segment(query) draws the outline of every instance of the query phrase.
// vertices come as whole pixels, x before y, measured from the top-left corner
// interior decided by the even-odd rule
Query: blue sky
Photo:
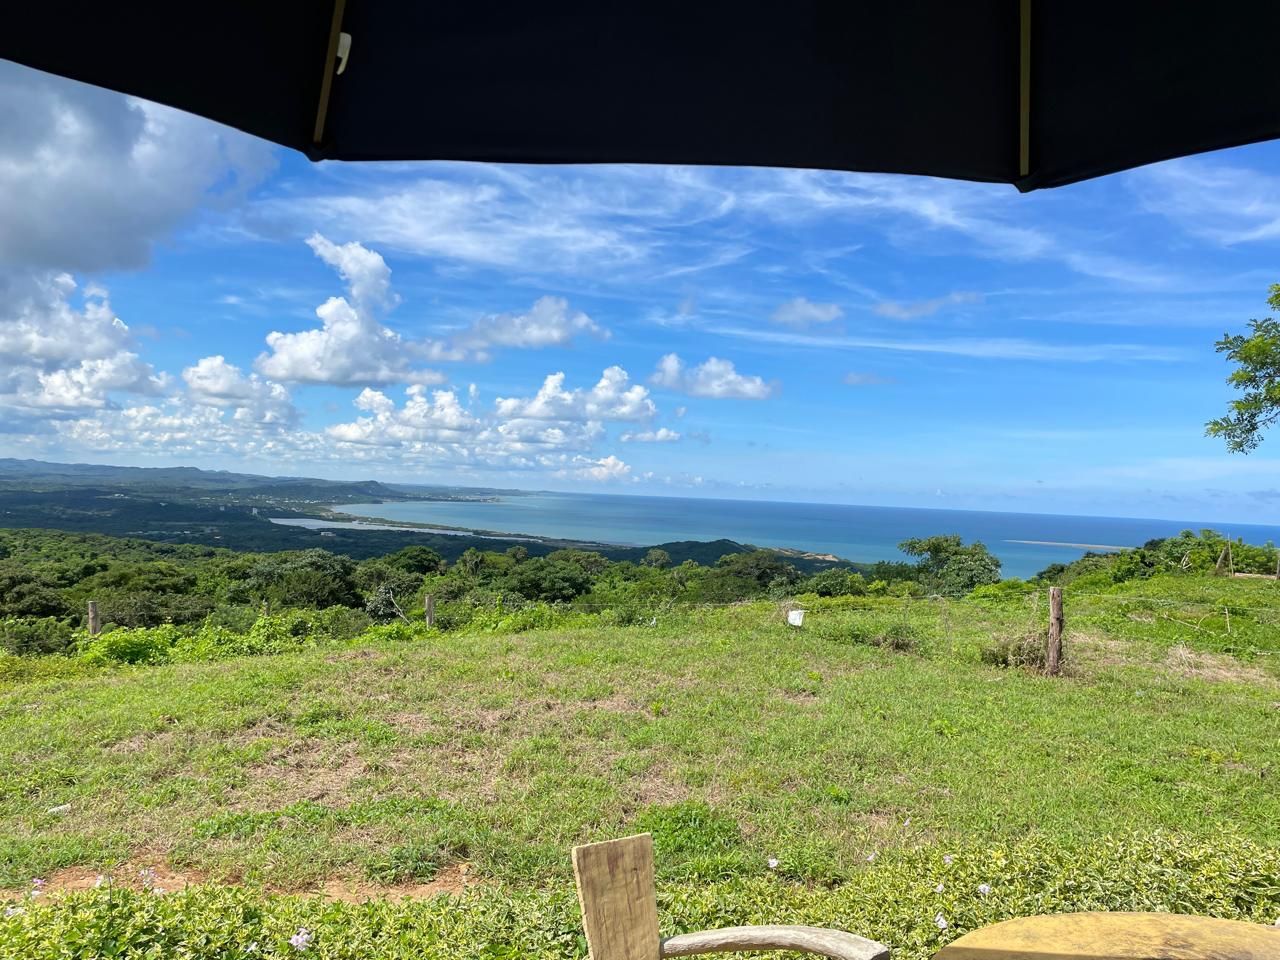
[[[1280,501],[1280,437],[1248,457],[1232,456],[1202,431],[1231,396],[1213,341],[1265,312],[1267,286],[1280,280],[1280,146],[1271,143],[1165,164],[1027,197],[1010,188],[891,176],[752,169],[313,163],[206,121],[0,63],[0,455],[149,465],[176,464],[322,476],[575,490],[1275,522]]]

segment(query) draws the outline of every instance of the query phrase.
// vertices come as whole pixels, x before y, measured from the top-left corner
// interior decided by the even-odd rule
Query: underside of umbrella
[[[28,0],[6,11],[0,30],[0,57],[193,112],[322,159],[544,162],[627,162],[774,166],[917,174],[1013,184],[1024,190],[1061,185],[1151,162],[1280,136],[1280,91],[1273,44],[1280,33],[1280,3],[1131,0],[801,0],[546,2],[391,0],[221,0],[217,3],[136,1],[121,3]]]

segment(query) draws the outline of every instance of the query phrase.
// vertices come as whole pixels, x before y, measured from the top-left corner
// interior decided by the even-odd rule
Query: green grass
[[[421,882],[462,861],[486,883],[469,895],[478,914],[472,947],[520,943],[556,955],[576,952],[568,847],[642,830],[656,834],[664,922],[673,927],[814,917],[911,946],[906,955],[927,956],[940,931],[904,926],[933,886],[916,890],[944,852],[964,851],[992,876],[1020,876],[1017,896],[999,901],[1006,915],[1043,905],[1103,902],[1254,917],[1280,910],[1280,771],[1273,768],[1280,731],[1280,686],[1268,668],[1160,634],[1126,640],[1089,621],[1068,634],[1069,676],[1053,679],[981,662],[994,638],[1033,631],[1044,610],[1021,600],[1010,603],[822,601],[812,603],[804,630],[790,630],[770,603],[670,614],[653,626],[446,636],[227,661],[30,676],[0,691],[0,884],[19,889],[66,866],[108,872],[155,861],[188,875],[301,893],[339,876],[379,885]],[[1140,849],[1246,851],[1235,862],[1169,871],[1134,886],[1107,879],[1106,857]],[[393,909],[387,924],[450,925],[461,907],[449,900]],[[345,917],[355,907],[274,905],[254,895],[270,916]],[[1071,890],[1032,862],[1085,864],[1088,883]],[[226,892],[189,895],[200,910],[233,910]],[[948,934],[988,917],[967,898]],[[859,896],[870,883],[890,904],[868,911]],[[1233,905],[1203,906],[1211,888]]]

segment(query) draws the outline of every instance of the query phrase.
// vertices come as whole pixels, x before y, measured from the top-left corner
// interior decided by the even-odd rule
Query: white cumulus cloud
[[[148,262],[152,245],[184,222],[202,203],[233,200],[258,183],[274,166],[274,149],[270,144],[188,114],[0,60],[0,240],[0,262],[13,269],[90,271],[137,268]]]
[[[566,390],[564,386],[565,375],[562,371],[548,375],[536,395],[530,398],[499,398],[495,404],[498,415],[504,418],[521,418],[534,420],[643,421],[656,415],[657,409],[644,386],[630,383],[628,373],[617,365],[606,368],[597,384],[589,390],[579,388]]]
[[[480,318],[465,331],[453,339],[452,346],[457,350],[483,354],[493,347],[538,348],[563,345],[580,335],[588,335],[605,340],[610,334],[584,312],[571,309],[564,297],[542,296],[526,312],[487,315]]]
[[[81,292],[70,274],[35,271],[0,277],[0,408],[7,409],[10,419],[36,420],[110,407],[113,393],[155,394],[165,388],[168,379],[137,355],[133,336],[127,325],[114,314],[105,291],[93,286]]]
[[[420,385],[413,385],[406,389],[406,401],[402,407],[397,408],[394,401],[382,392],[365,388],[354,402],[356,407],[370,414],[353,422],[332,425],[325,430],[329,437],[348,443],[379,446],[419,443],[455,443],[473,439],[481,428],[481,423],[464,408],[453,391],[437,390],[430,394]]]
[[[276,381],[346,385],[376,385],[400,382],[426,384],[443,382],[443,376],[435,371],[417,368],[414,345],[378,321],[380,314],[396,305],[397,299],[390,289],[390,270],[381,256],[355,242],[338,245],[317,234],[307,240],[316,255],[338,271],[347,284],[349,297],[332,297],[315,310],[323,326],[293,333],[274,331],[266,336],[269,351],[259,356],[255,367],[262,374]]]
[[[775,387],[759,376],[739,374],[731,361],[712,356],[696,367],[688,368],[677,354],[671,353],[661,358],[651,380],[655,385],[694,396],[714,398],[764,399],[774,394]]]
[[[577,477],[598,482],[606,482],[624,479],[631,473],[632,467],[612,454],[603,458],[595,460],[580,458],[576,460],[577,465],[568,472]]]
[[[236,366],[227,362],[222,355],[204,357],[194,365],[185,369],[182,375],[192,400],[199,404],[230,409],[234,419],[262,424],[293,425],[299,416],[284,385],[260,378],[257,374],[246,375]]]
[[[654,443],[675,442],[681,439],[681,433],[662,426],[656,430],[625,432],[618,438],[623,442],[631,442]]]

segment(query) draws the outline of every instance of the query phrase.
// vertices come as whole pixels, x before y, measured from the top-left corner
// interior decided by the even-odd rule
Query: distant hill
[[[92,487],[127,488],[138,492],[187,491],[206,491],[216,493],[249,493],[267,498],[326,499],[338,494],[345,502],[356,502],[360,499],[422,499],[424,495],[371,480],[359,481],[339,481],[301,477],[277,477],[208,470],[192,467],[135,467],[76,463],[70,464],[8,458],[0,458],[0,486],[30,490],[41,490]]]

